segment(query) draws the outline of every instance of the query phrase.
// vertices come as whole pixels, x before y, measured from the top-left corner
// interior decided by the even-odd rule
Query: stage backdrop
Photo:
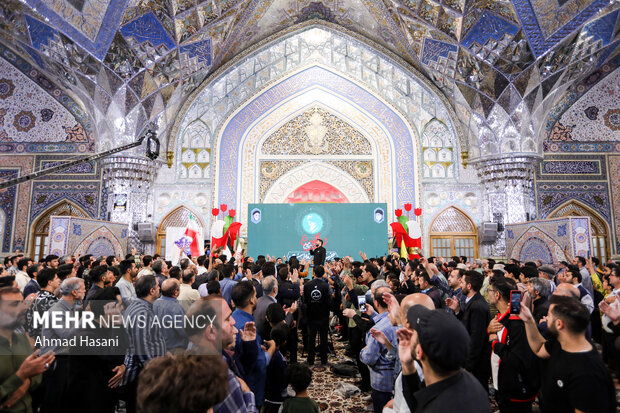
[[[358,260],[360,251],[365,252],[368,257],[382,256],[387,253],[387,220],[389,216],[386,203],[366,203],[362,204],[350,203],[343,204],[329,203],[302,203],[298,204],[248,204],[248,255],[254,257],[258,255],[296,256],[300,259],[312,257],[308,252],[314,241],[319,238],[323,240],[327,253],[327,260],[348,255]]]
[[[506,225],[507,257],[517,259],[523,262],[528,261],[540,260],[546,264],[553,264],[565,260],[564,249],[568,249],[568,253],[572,257],[577,255],[587,257],[591,250],[590,222],[588,217],[567,217],[551,219]]]
[[[82,255],[91,254],[96,257],[115,255],[123,258],[127,252],[127,224],[122,224],[83,218],[63,216],[52,216],[50,220],[49,245],[49,253],[60,256],[67,255]]]

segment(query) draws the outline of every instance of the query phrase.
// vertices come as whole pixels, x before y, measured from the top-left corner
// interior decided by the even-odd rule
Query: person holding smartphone
[[[539,368],[537,360],[528,343],[524,323],[519,317],[520,309],[520,294],[515,281],[508,278],[501,277],[494,279],[488,290],[490,303],[498,308],[498,316],[491,320],[487,329],[492,350],[491,357],[492,382],[494,387],[497,391],[496,396],[499,406],[500,413],[513,412],[532,412],[532,404],[536,397],[540,385]]]

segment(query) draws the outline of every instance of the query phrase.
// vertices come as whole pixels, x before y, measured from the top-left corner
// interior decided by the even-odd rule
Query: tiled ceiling
[[[151,122],[164,130],[172,123],[182,102],[210,74],[248,47],[294,24],[313,19],[327,21],[370,39],[398,55],[434,81],[452,100],[462,122],[468,129],[472,118],[487,120],[497,106],[512,118],[526,106],[530,114],[561,85],[566,90],[571,84],[606,65],[617,66],[620,38],[619,3],[602,0],[333,0],[315,1],[293,0],[6,0],[0,3],[1,42],[74,95],[91,115],[99,135],[109,134],[131,140]],[[120,116],[127,120],[122,126],[109,125],[109,119]]]

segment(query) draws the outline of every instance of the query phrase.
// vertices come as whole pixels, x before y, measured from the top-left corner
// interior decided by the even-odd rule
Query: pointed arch
[[[478,257],[478,233],[476,225],[469,215],[458,207],[451,205],[440,211],[431,222],[430,229],[430,237],[431,255],[436,256],[448,257],[455,256],[468,256],[468,261]]]
[[[593,250],[593,256],[597,257],[603,262],[611,257],[610,243],[611,231],[608,223],[599,213],[583,203],[575,199],[572,199],[562,204],[549,214],[547,218],[555,218],[571,216],[586,216],[590,218],[591,230],[591,238]]]
[[[203,229],[203,233],[205,233],[207,227],[201,215],[186,206],[179,206],[164,216],[157,228],[156,245],[156,253],[165,256],[166,228],[171,227],[184,227],[188,224],[190,213],[197,219],[198,223]]]
[[[71,216],[85,218],[90,218],[90,215],[83,209],[72,201],[63,199],[50,206],[44,211],[39,216],[36,220],[32,222],[30,229],[30,245],[29,254],[36,262],[47,254],[47,247],[49,243],[49,229],[50,221],[52,216]]]

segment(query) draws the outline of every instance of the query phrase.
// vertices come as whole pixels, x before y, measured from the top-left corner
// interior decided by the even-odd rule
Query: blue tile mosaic
[[[568,21],[552,33],[546,36],[544,30],[540,27],[546,25],[545,21],[539,21],[537,15],[537,11],[540,12],[540,7],[534,7],[531,0],[512,0],[513,4],[521,22],[522,26],[535,57],[541,56],[586,21],[597,13],[599,9],[607,5],[609,1],[603,0],[597,0],[593,1],[571,17]],[[555,12],[557,19],[565,20],[565,16],[570,14],[566,8],[559,5],[555,6],[551,4],[553,2],[547,2],[545,9],[552,8],[551,12]],[[545,20],[554,21],[553,17]]]
[[[41,51],[43,50],[43,47],[48,47],[50,39],[51,41],[56,36],[58,36],[58,32],[54,29],[34,18],[26,14],[25,18],[28,26],[28,29],[33,47]]]
[[[133,37],[137,42],[141,44],[149,41],[152,46],[157,47],[164,44],[169,50],[175,47],[174,41],[154,15],[153,13],[148,13],[122,27],[120,30],[125,38]]]
[[[471,47],[475,42],[482,46],[486,44],[489,39],[499,40],[507,33],[513,36],[519,31],[518,27],[501,18],[489,13],[485,12],[469,31],[467,35],[463,40],[462,44],[466,47]]]
[[[618,16],[620,10],[616,10],[589,24],[584,27],[583,31],[589,36],[593,37],[592,42],[602,41],[603,46],[608,45],[611,40],[613,36],[614,30]]]
[[[211,49],[211,40],[209,39],[208,39],[181,46],[179,50],[181,54],[186,54],[189,59],[196,57],[199,62],[204,62],[208,65],[210,65],[212,60]]]
[[[437,40],[428,38],[425,38],[424,41],[421,61],[425,64],[429,64],[431,62],[437,62],[440,57],[448,58],[449,53],[457,53],[458,47],[455,45]]]
[[[78,10],[67,0],[60,0],[52,3],[46,0],[25,0],[27,4],[49,20],[51,24],[81,46],[90,52],[98,59],[103,59],[115,35],[123,15],[126,6],[129,0],[110,0],[99,2],[99,11],[102,16],[95,16],[89,8],[89,13],[83,13]],[[55,11],[54,6],[59,10],[73,10],[73,14],[72,19],[80,20],[84,22],[84,26],[90,26],[95,28],[91,38],[82,30],[76,28]]]

